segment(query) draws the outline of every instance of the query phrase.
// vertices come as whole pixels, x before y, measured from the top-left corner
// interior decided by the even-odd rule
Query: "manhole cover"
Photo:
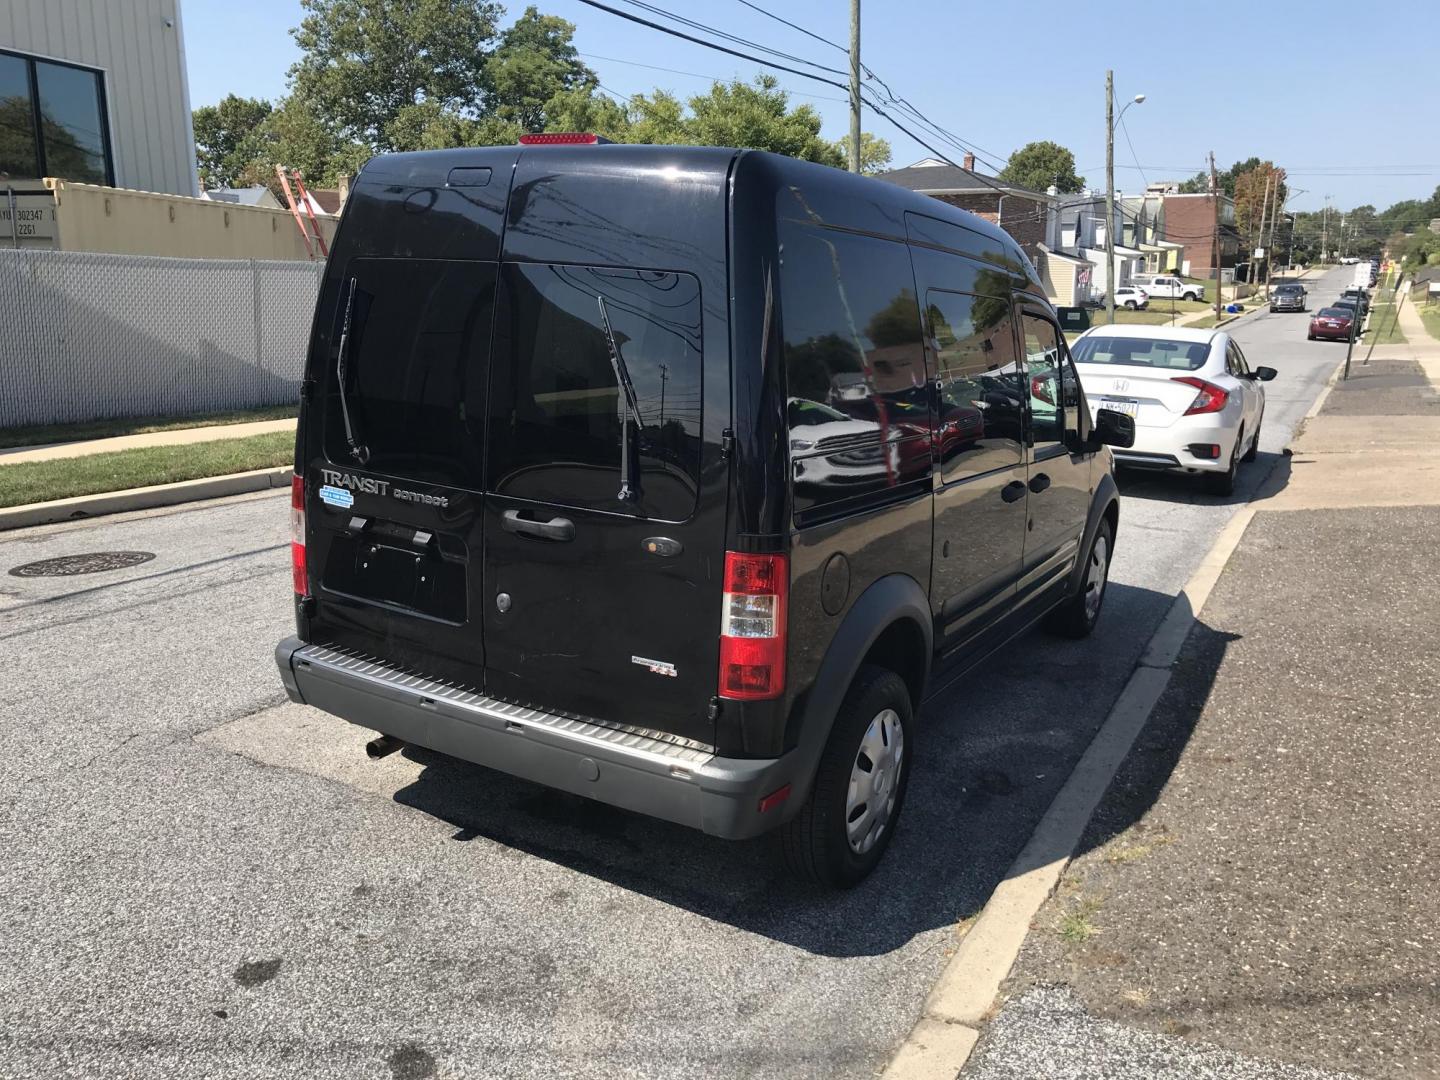
[[[19,577],[59,577],[83,575],[121,569],[145,563],[155,558],[153,553],[138,551],[116,551],[71,555],[42,560],[11,568],[8,574]]]

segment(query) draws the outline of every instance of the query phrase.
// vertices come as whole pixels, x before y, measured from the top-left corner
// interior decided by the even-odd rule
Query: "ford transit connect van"
[[[379,733],[373,754],[410,743],[722,837],[745,838],[779,828],[789,863],[821,883],[851,885],[872,870],[895,832],[914,755],[925,753],[920,706],[979,659],[1040,619],[1071,636],[1089,633],[1099,615],[1119,517],[1108,449],[1134,436],[1127,416],[1090,412],[1033,266],[1009,236],[981,219],[886,183],[762,152],[723,149],[562,144],[385,155],[369,161],[353,185],[325,272],[304,374],[293,492],[296,634],[278,645],[277,662],[289,696]]]

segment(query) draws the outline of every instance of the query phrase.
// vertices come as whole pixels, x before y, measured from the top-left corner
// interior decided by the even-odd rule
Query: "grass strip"
[[[1430,336],[1440,342],[1440,303],[1427,302],[1423,304],[1417,304],[1415,308]]]
[[[1394,303],[1372,304],[1369,313],[1368,329],[1364,339],[1367,345],[1407,344],[1407,340],[1399,327]]]
[[[298,406],[282,405],[247,410],[168,417],[127,417],[76,423],[0,428],[0,447],[7,448],[44,445],[209,426],[224,426],[243,423],[292,418],[298,416]]]
[[[0,465],[0,508],[216,476],[290,464],[294,459],[294,435],[286,431],[246,437],[183,445],[150,447],[54,460]]]

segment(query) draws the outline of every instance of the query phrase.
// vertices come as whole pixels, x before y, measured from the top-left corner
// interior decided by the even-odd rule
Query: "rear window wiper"
[[[359,440],[349,408],[345,376],[355,297],[358,286],[357,278],[349,279],[349,287],[342,324],[335,369],[337,379],[339,399],[346,440],[350,453],[360,465],[366,465],[370,458],[369,448]]]
[[[602,325],[607,344],[610,361],[620,392],[619,417],[621,425],[621,480],[617,497],[621,502],[637,501],[640,496],[639,470],[635,468],[638,446],[632,447],[632,426],[637,444],[641,431],[641,421],[636,394],[609,320],[604,296],[597,296]]]

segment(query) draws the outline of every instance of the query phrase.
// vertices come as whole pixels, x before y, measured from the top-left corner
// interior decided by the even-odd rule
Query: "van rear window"
[[[333,349],[339,349],[347,304],[353,291],[344,360],[346,401],[354,437],[369,450],[366,468],[406,479],[474,488],[481,483],[480,454],[483,435],[483,411],[467,413],[466,395],[484,403],[496,275],[495,264],[463,261],[362,258],[352,260],[342,283],[332,335]],[[351,464],[356,461],[347,443],[333,350],[325,422],[325,447],[329,460]]]
[[[701,301],[698,280],[686,273],[545,264],[505,264],[502,273],[504,303],[497,327],[497,361],[492,391],[489,446],[491,490],[500,495],[668,520],[685,520],[695,509],[701,457],[702,383]],[[623,438],[638,466],[638,491],[630,501],[620,500]],[[607,319],[618,357],[635,393],[634,411],[618,383],[605,323]]]

